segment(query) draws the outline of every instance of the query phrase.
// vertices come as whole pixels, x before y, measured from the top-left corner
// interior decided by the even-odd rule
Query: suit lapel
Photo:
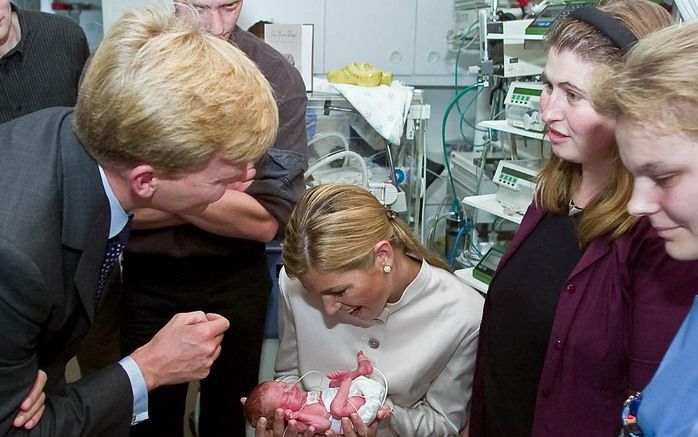
[[[98,274],[107,245],[110,216],[110,211],[108,201],[102,185],[97,164],[85,151],[72,130],[72,114],[62,121],[59,145],[62,164],[61,170],[63,203],[62,232],[62,243],[69,248],[79,252],[77,264],[73,266],[64,266],[64,274],[73,275],[74,284],[91,322],[95,307],[95,296]]]

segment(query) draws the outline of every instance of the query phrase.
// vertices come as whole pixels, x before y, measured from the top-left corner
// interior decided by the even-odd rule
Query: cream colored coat
[[[303,384],[306,390],[315,388],[321,376],[337,369],[350,369],[356,366],[356,352],[362,349],[374,366],[385,374],[388,382],[388,405],[395,410],[390,421],[382,423],[378,436],[425,436],[456,436],[467,420],[467,411],[471,392],[479,328],[484,298],[450,273],[423,263],[419,274],[407,288],[400,301],[387,306],[379,318],[366,323],[341,312],[331,317],[324,315],[319,297],[305,291],[299,281],[290,279],[283,269],[280,274],[279,329],[280,343],[275,366],[276,376],[292,378],[302,375],[309,371],[320,371],[304,377]]]

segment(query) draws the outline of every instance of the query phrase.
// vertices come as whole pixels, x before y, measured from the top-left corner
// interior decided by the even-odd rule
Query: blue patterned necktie
[[[129,219],[125,227],[116,235],[108,240],[106,251],[99,273],[95,301],[95,312],[99,306],[102,294],[108,277],[118,258],[125,248],[129,233],[131,218],[130,216]]]

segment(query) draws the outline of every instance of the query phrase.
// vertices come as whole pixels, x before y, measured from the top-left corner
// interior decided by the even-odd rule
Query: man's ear
[[[152,166],[146,164],[142,164],[130,170],[128,176],[129,184],[133,193],[140,198],[148,199],[153,195],[157,188],[157,180],[155,176],[155,172]]]

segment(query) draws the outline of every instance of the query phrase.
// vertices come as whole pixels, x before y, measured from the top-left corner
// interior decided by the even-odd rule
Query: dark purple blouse
[[[620,414],[623,402],[628,394],[641,390],[649,381],[689,309],[698,286],[698,261],[675,261],[666,254],[663,241],[659,238],[647,219],[642,218],[633,228],[614,241],[599,237],[588,246],[561,289],[537,393],[532,435],[537,437],[558,436],[616,436],[620,430]],[[490,306],[487,298],[482,322],[471,409],[470,436],[488,436],[484,419],[485,408],[483,370],[489,365],[490,353],[487,348],[489,332]],[[536,227],[546,213],[531,206],[527,212],[518,231],[499,265],[500,270]]]

